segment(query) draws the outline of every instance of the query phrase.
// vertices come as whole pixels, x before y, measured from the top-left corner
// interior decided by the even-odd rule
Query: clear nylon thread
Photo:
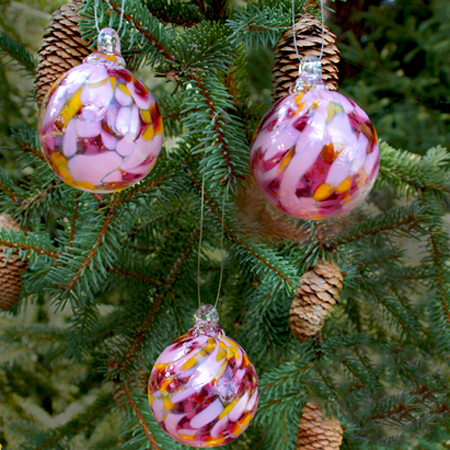
[[[297,44],[297,39],[295,27],[295,0],[292,0],[292,27],[294,43],[296,54],[300,63],[299,67],[299,71],[300,71],[301,63],[302,63],[302,59],[298,51]],[[325,0],[320,0],[321,12],[322,39],[320,56],[319,59],[321,61],[323,56],[324,46],[324,34],[325,36],[324,27],[324,5],[323,1]]]
[[[201,307],[201,298],[200,279],[201,254],[202,240],[203,233],[204,211],[204,193],[205,181],[205,177],[204,172],[202,177],[201,200],[201,206],[200,229],[199,243],[198,252],[198,299],[199,307]]]
[[[225,203],[225,193],[223,196],[222,211],[221,232],[221,265],[219,283],[218,291],[216,301],[214,306],[217,307],[219,301],[222,283],[224,267],[224,256],[223,252],[224,248],[223,249],[224,237],[224,225]]]
[[[95,25],[98,32],[102,31],[100,30],[97,12],[98,8],[98,4],[99,0],[95,0],[94,7],[94,13]],[[117,28],[117,32],[118,34],[122,26],[124,14],[124,10],[125,0],[121,0],[121,11],[118,29]],[[113,9],[111,5],[108,0],[108,5],[109,5],[111,9]]]

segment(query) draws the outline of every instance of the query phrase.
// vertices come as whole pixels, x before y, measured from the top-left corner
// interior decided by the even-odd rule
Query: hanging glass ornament
[[[300,75],[290,94],[276,102],[263,117],[256,131],[251,148],[251,167],[256,184],[270,203],[287,215],[303,219],[326,219],[344,214],[358,205],[368,194],[374,185],[379,169],[380,155],[377,134],[367,115],[356,103],[340,93],[329,90],[322,79],[321,62],[316,58],[304,58]]]
[[[57,80],[46,96],[39,115],[38,130],[39,140],[43,156],[56,176],[72,187],[91,192],[108,193],[119,191],[133,185],[142,179],[151,171],[162,148],[163,134],[163,121],[157,102],[146,86],[131,72],[125,69],[125,62],[121,55],[119,38],[117,32],[110,28],[105,28],[100,31],[98,38],[98,50],[86,57],[81,65],[74,67]]]
[[[164,350],[155,363],[150,376],[148,390],[150,406],[156,420],[163,430],[175,440],[189,446],[200,448],[221,446],[235,439],[244,432],[253,418],[257,407],[259,397],[258,380],[254,367],[243,349],[233,340],[226,335],[218,323],[219,317],[215,308],[210,305],[204,305],[196,312],[196,324],[188,333],[175,340]]]

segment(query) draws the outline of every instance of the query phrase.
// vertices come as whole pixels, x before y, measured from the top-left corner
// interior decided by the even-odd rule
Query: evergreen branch
[[[132,244],[128,244],[128,247],[134,249],[142,251],[151,253],[155,253],[158,249],[154,248],[149,248],[142,246]]]
[[[291,377],[295,376],[298,374],[311,368],[315,365],[314,364],[310,364],[297,370],[293,372],[283,376],[264,386],[263,390],[267,390],[273,388],[276,384],[281,383],[287,380]]]
[[[192,72],[191,77],[196,83],[202,95],[205,99],[208,107],[211,122],[214,122],[214,128],[217,134],[219,143],[220,143],[221,147],[222,154],[226,162],[226,168],[229,173],[231,178],[236,178],[233,165],[230,158],[230,153],[221,128],[217,119],[218,113],[215,107],[210,94],[206,88],[204,84],[199,77],[197,72]],[[242,176],[238,178],[243,178]]]
[[[0,245],[4,247],[23,250],[30,250],[37,254],[41,254],[42,255],[44,254],[53,258],[59,258],[59,253],[48,250],[32,245],[17,242],[2,240],[0,240]]]
[[[229,33],[228,29],[220,23],[203,22],[187,30],[184,33],[177,35],[172,44],[172,52],[175,60],[184,62],[180,68],[180,73],[187,74],[183,69],[187,68],[192,80],[195,75],[195,71],[199,71],[204,75],[209,75],[213,76],[217,75],[217,71],[224,73],[228,72],[229,68],[235,56],[234,47],[229,45],[228,37]]]
[[[223,224],[224,230],[228,237],[233,243],[243,247],[257,259],[263,263],[267,267],[277,275],[285,282],[292,286],[292,281],[285,275],[281,272],[261,255],[247,244],[236,236],[228,225],[223,219],[221,214],[211,199],[206,192],[203,193],[204,197],[212,212],[218,219],[221,225]],[[202,190],[201,186],[197,181],[194,176],[191,170],[188,165],[187,171],[188,175],[201,195]]]
[[[124,276],[129,277],[135,278],[146,282],[147,283],[159,286],[162,286],[163,284],[161,281],[144,275],[125,270],[117,268],[107,268],[108,272],[124,275]]]
[[[344,366],[351,372],[353,376],[361,382],[364,388],[366,386],[366,382],[364,380],[357,372],[346,360],[344,357],[341,361]]]
[[[70,250],[73,244],[73,241],[75,232],[76,220],[77,220],[79,204],[80,200],[79,201],[80,194],[81,193],[77,192],[75,200],[75,205],[72,218],[70,234],[69,239],[68,248],[67,252],[70,252]]]
[[[433,262],[434,260],[433,268],[436,273],[436,278],[441,301],[447,324],[450,324],[450,320],[449,297],[447,289],[448,285],[448,279],[445,275],[444,271],[447,266],[448,256],[442,254],[438,240],[438,236],[441,231],[430,225],[428,228],[429,233],[428,237],[432,252]],[[435,199],[428,198],[429,201],[427,202],[424,195],[420,189],[418,192],[420,202],[423,206],[427,205],[431,211],[433,211],[432,202]]]
[[[166,23],[171,23],[179,26],[190,27],[195,25],[203,20],[200,15],[186,4],[179,1],[168,2],[164,0],[147,0],[146,5],[153,16]]]
[[[0,60],[6,56],[8,56],[13,62],[16,70],[24,70],[29,73],[27,74],[32,76],[34,74],[36,63],[34,57],[31,52],[25,49],[23,45],[2,31],[0,33]]]
[[[53,437],[38,447],[33,446],[33,450],[43,450],[52,447],[63,438],[67,438],[68,435],[74,435],[85,428],[91,425],[93,418],[96,419],[103,416],[106,410],[108,410],[110,406],[110,402],[112,398],[111,394],[103,394],[89,409],[87,412],[80,415],[66,424],[57,429],[53,430],[49,432]]]
[[[387,296],[381,295],[373,288],[366,282],[359,280],[364,286],[364,289],[372,294],[373,297],[388,310],[401,326],[407,335],[414,340],[418,337],[414,335],[414,323],[409,323],[409,326],[404,322],[400,316],[399,312],[394,309],[392,305],[389,304],[386,300]]]
[[[148,427],[142,414],[141,413],[137,404],[132,398],[129,386],[123,381],[122,386],[126,394],[126,400],[130,405],[134,411],[137,418],[146,436],[150,442],[153,449],[156,450],[160,450],[160,448],[157,444]]]
[[[124,239],[124,242],[128,241],[130,238],[139,232],[157,222],[160,220],[165,218],[182,211],[186,210],[189,206],[185,206],[187,205],[168,211],[165,213],[153,218],[149,221],[139,226],[135,227],[134,226]],[[134,246],[130,245],[130,247],[135,248],[139,248]]]
[[[446,290],[444,287],[445,283],[441,268],[439,264],[442,264],[441,257],[438,248],[436,240],[431,232],[429,238],[430,242],[433,252],[433,256],[436,263],[435,267],[436,271],[437,279],[439,284],[439,288],[442,300],[442,304],[447,321],[450,325],[450,320],[449,299]]]
[[[43,202],[46,196],[51,193],[55,190],[57,185],[51,182],[38,191],[32,196],[25,201],[21,202],[20,201],[20,206],[21,210],[25,210],[41,202]]]
[[[395,414],[401,413],[401,418],[407,415],[411,412],[414,412],[419,410],[418,406],[414,405],[407,406],[403,403],[400,403],[398,406],[391,409],[382,413],[379,413],[367,418],[361,419],[365,422],[371,422],[378,419],[379,420],[385,419],[388,417],[392,419],[392,416],[397,415]]]
[[[145,184],[140,183],[136,186],[127,190],[124,196],[118,196],[112,201],[111,206],[114,208],[122,205],[129,201],[134,199],[135,196],[139,194],[143,194],[153,189],[163,182],[170,178],[171,173],[170,171],[165,173],[158,178],[153,178],[149,183]]]
[[[188,238],[184,246],[184,250],[176,260],[165,279],[162,286],[163,291],[155,298],[144,321],[137,331],[134,339],[128,350],[123,362],[119,366],[120,371],[126,371],[139,350],[152,323],[155,316],[164,299],[167,292],[171,289],[183,265],[187,259],[200,232],[200,231],[197,227]]]
[[[403,256],[403,252],[399,252],[391,253],[390,252],[387,254],[383,254],[383,255],[372,260],[359,263],[357,267],[359,271],[360,270],[366,267],[368,267],[372,265],[377,265],[381,263],[393,260],[397,260]]]
[[[112,1],[108,0],[102,0],[102,2],[113,9],[117,14],[122,15],[123,12],[123,19],[133,24],[136,30],[140,32],[156,49],[156,50],[168,60],[172,62],[176,62],[174,56],[170,54],[168,50],[163,46],[161,42],[157,39],[148,31],[148,27],[144,25],[139,22],[130,14],[125,11],[122,11],[121,7]]]
[[[227,21],[227,25],[233,32],[230,39],[233,45],[237,46],[244,42],[247,49],[254,49],[260,46],[266,46],[268,45],[275,46],[278,41],[280,34],[288,28],[291,20],[290,13],[290,9],[284,5],[278,5],[273,7],[265,6],[259,7],[258,5],[248,4],[246,8],[236,10],[233,18]]]
[[[403,229],[408,232],[417,227],[423,222],[427,220],[427,217],[424,213],[426,208],[413,202],[410,206],[393,209],[385,213],[380,214],[374,218],[370,218],[363,222],[351,228],[345,232],[335,240],[327,241],[328,245],[338,246],[348,244],[370,236],[375,236],[383,232],[390,231],[398,232]]]
[[[202,154],[203,158],[200,163],[200,170],[206,174],[209,188],[221,190],[230,186],[232,190],[238,190],[237,180],[244,180],[248,172],[248,155],[246,151],[248,144],[243,127],[242,122],[229,112],[234,110],[233,102],[224,85],[216,76],[206,76],[200,73],[197,69],[193,69],[185,79],[186,93],[183,112],[185,116],[182,121],[185,132],[185,136],[190,138],[186,146],[188,151],[193,155]],[[193,148],[191,142],[195,142]]]
[[[79,279],[80,279],[85,268],[89,265],[102,244],[105,235],[114,217],[114,210],[110,208],[106,215],[104,223],[93,247],[81,265],[78,271],[67,286],[59,286],[59,289],[65,290],[64,291],[65,296],[69,295]]]
[[[25,153],[30,153],[37,157],[39,159],[43,161],[44,161],[44,159],[40,152],[27,143],[29,142],[23,141],[20,145],[21,150]]]
[[[285,394],[281,397],[270,401],[269,403],[261,404],[258,409],[260,413],[265,410],[271,408],[276,405],[280,403],[286,402],[286,399],[289,399],[293,397],[302,397],[304,394],[300,391],[296,391],[286,394]],[[303,385],[307,387],[309,386],[303,381]]]
[[[18,200],[15,194],[9,189],[1,183],[0,184],[0,188],[5,194],[9,196],[14,203],[18,203]]]
[[[409,192],[416,192],[418,188],[422,190],[440,191],[446,194],[450,194],[450,184],[448,180],[447,167],[450,157],[446,149],[441,147],[432,148],[423,156],[418,155],[407,151],[400,151],[393,148],[383,141],[380,145],[381,158],[382,162],[380,168],[380,172],[378,184],[384,184],[391,182],[398,186],[402,186],[407,188]]]

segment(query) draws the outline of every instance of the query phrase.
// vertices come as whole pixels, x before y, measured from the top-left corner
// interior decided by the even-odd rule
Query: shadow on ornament
[[[377,341],[346,346],[337,346],[327,350],[315,367],[322,378],[335,387],[337,392],[343,393],[340,397],[336,396],[329,400],[338,404],[341,422],[346,424],[345,436],[349,441],[357,439],[361,441],[362,448],[382,448],[409,449],[421,439],[425,439],[442,426],[440,422],[448,409],[448,381],[450,377],[450,371],[441,370],[436,360],[426,352],[411,344],[396,344]],[[445,363],[441,363],[442,368],[446,367]]]

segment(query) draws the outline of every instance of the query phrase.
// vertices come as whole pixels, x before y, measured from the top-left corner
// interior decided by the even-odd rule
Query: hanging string
[[[119,22],[119,26],[117,32],[118,34],[120,30],[121,29],[124,15],[124,4],[125,0],[122,0],[121,5],[121,13]],[[323,38],[324,40],[323,24],[322,25],[322,40]],[[322,41],[322,53],[323,51],[323,40]],[[322,24],[323,22],[323,11],[322,13]]]
[[[95,0],[94,7],[94,15],[96,28],[98,33],[100,33],[100,31],[98,19],[97,13],[98,5],[98,1],[100,0]]]
[[[204,211],[204,193],[205,181],[205,177],[204,172],[202,177],[201,200],[201,207],[200,228],[200,232],[198,252],[198,299],[199,307],[201,307],[201,297],[200,280],[201,266],[201,255],[202,239],[203,233]]]
[[[302,62],[302,59],[298,51],[297,44],[297,39],[295,25],[296,24],[295,17],[295,0],[292,0],[292,28],[294,41],[294,45],[296,53],[300,63]]]
[[[224,265],[224,256],[223,252],[224,248],[223,249],[224,237],[224,226],[225,202],[225,193],[223,196],[222,212],[221,229],[221,244],[220,242],[221,250],[221,266],[220,273],[219,284],[216,301],[214,307],[216,308],[218,304],[220,296],[221,289],[223,277]]]
[[[320,0],[321,12],[321,17],[322,35],[322,39],[321,50],[319,60],[321,61],[323,56],[324,46],[325,36],[325,32],[324,27],[325,29],[324,20],[324,0]]]
[[[198,281],[197,285],[198,289],[198,302],[200,308],[202,303],[201,298],[201,288],[200,284],[201,276],[201,251],[203,235],[204,214],[205,180],[205,176],[204,173],[202,177],[201,200],[200,225],[200,231],[198,251],[198,262],[197,266],[198,274]],[[226,198],[224,194],[222,204],[221,227],[221,242],[220,240],[221,264],[219,282],[218,290],[216,299],[214,307],[217,307],[220,297],[221,288],[223,279],[224,265],[224,257],[223,253],[224,247],[224,218],[225,212]]]
[[[94,7],[94,12],[95,24],[96,28],[99,33],[101,31],[99,26],[98,15],[97,16],[98,10],[98,6],[99,0],[95,0]],[[121,12],[119,21],[119,25],[117,31],[118,34],[122,26],[124,14],[124,10],[125,0],[121,0]],[[113,9],[111,4],[110,4],[109,0],[107,0],[107,2],[111,10]]]
[[[297,44],[297,39],[295,25],[296,25],[295,14],[295,0],[292,0],[292,29],[293,33],[294,45],[297,57],[300,63],[302,62],[302,58],[299,53],[298,51]],[[325,41],[324,18],[324,0],[320,0],[321,13],[321,17],[322,37],[321,50],[319,60],[322,60],[324,48]]]

